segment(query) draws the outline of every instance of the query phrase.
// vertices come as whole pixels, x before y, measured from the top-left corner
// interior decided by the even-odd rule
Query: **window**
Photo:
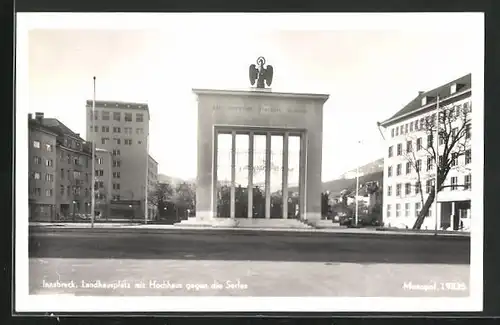
[[[433,180],[427,180],[426,183],[426,194],[429,194],[430,193],[433,186],[434,182]]]
[[[125,113],[124,121],[125,120],[127,122],[131,122],[132,120],[132,113]]]
[[[402,171],[402,165],[400,164],[398,164],[397,167],[396,175],[399,176],[401,175]]]
[[[60,195],[63,196],[64,196],[65,192],[65,188],[64,185],[60,185]]]
[[[137,113],[136,116],[136,122],[143,122],[144,116],[144,114],[142,113]]]
[[[401,186],[402,188],[401,184],[397,184],[396,187],[396,196],[401,196]]]
[[[113,167],[120,167],[121,165],[121,160],[113,160]]]
[[[431,217],[432,215],[432,203],[428,210],[426,216],[427,217]]]
[[[457,129],[456,127],[452,129],[452,140],[456,139],[458,134],[458,127]]]
[[[392,166],[389,166],[388,169],[388,177],[392,177]]]
[[[113,178],[120,178],[120,172],[113,172]]]
[[[138,144],[142,144],[142,141],[140,140],[137,141]]]
[[[110,112],[106,111],[103,111],[102,114],[102,120],[109,120],[110,118]]]
[[[406,183],[405,186],[405,193],[406,195],[410,195],[411,193],[411,183]]]
[[[127,145],[132,145],[132,139],[124,139],[124,144]]]
[[[404,133],[404,125],[401,125],[400,128],[400,134],[403,135]]]
[[[46,189],[45,192],[45,196],[50,197],[53,195],[53,190],[51,189]]]
[[[38,180],[42,179],[41,178],[41,173],[39,172],[34,172],[33,175],[33,179]]]
[[[431,134],[427,136],[427,147],[430,148],[433,146],[433,135]]]
[[[469,149],[465,151],[465,164],[470,164],[471,162],[471,149]]]
[[[427,171],[428,171],[432,170],[433,166],[433,159],[429,157],[427,159]]]
[[[416,161],[415,168],[417,172],[420,172],[421,171],[421,167],[422,163],[421,159],[420,159]]]
[[[64,179],[65,174],[65,170],[64,169],[60,169],[60,175],[61,179]]]
[[[144,134],[144,129],[142,128],[137,128],[136,130],[136,134]]]
[[[410,132],[413,132],[414,125],[412,120],[412,122],[410,124]]]
[[[97,169],[99,170],[95,170],[95,176],[103,176],[104,174],[104,170],[102,169]]]
[[[457,165],[458,163],[458,153],[454,152],[456,153],[452,153],[452,158],[451,165],[452,167]]]
[[[393,146],[390,146],[388,150],[388,156],[390,159],[393,155]]]
[[[120,121],[121,119],[121,113],[119,112],[113,112],[113,120],[116,121]]]
[[[51,159],[46,159],[45,164],[46,167],[52,167],[53,165],[53,160]]]
[[[120,190],[120,183],[113,183],[113,189],[116,190]]]
[[[93,112],[93,114],[94,120],[98,120],[98,111],[93,111],[92,113],[91,111],[91,117]]]
[[[397,154],[398,156],[402,155],[402,144],[397,144]]]
[[[397,217],[395,218],[400,217],[401,209],[401,204],[397,203],[396,206],[396,211],[395,215]]]
[[[440,167],[443,166],[443,157],[441,154],[438,159],[438,164]]]
[[[113,149],[112,153],[113,155],[114,156],[119,156],[120,154],[120,149]]]
[[[89,189],[87,188],[85,188],[85,197],[88,197],[89,195]]]
[[[470,123],[467,123],[465,127],[465,137],[466,139],[470,139],[471,137],[471,127]]]
[[[389,219],[391,216],[391,204],[387,204],[387,210],[386,214]]]
[[[41,164],[42,162],[42,158],[37,156],[35,156],[34,159],[34,164]]]
[[[440,134],[439,139],[439,145],[443,145],[445,142],[445,136],[444,134]]]
[[[49,182],[53,182],[54,180],[54,175],[50,174],[47,173],[45,176],[45,181]]]
[[[406,149],[407,153],[413,152],[412,151],[412,141],[410,140],[411,141],[407,141],[406,144]]]
[[[53,146],[50,144],[45,144],[45,147],[46,151],[51,152],[53,151]]]
[[[120,145],[121,143],[121,139],[119,138],[115,138],[113,139],[116,145]]]
[[[392,194],[392,186],[388,186],[387,189],[387,196],[391,196]]]
[[[121,128],[119,127],[113,127],[113,133],[121,133]]]
[[[405,134],[409,133],[408,132],[409,128],[408,122],[405,126]]]
[[[464,189],[467,190],[471,189],[471,175],[465,175],[464,178]]]
[[[410,174],[411,172],[411,162],[407,162],[406,165],[406,174]]]
[[[457,190],[458,178],[456,177],[451,177],[450,180],[450,184],[451,186],[450,188],[453,192],[453,190]]]
[[[96,125],[95,127],[94,125],[94,132],[98,132],[99,128],[100,127]]]
[[[421,204],[422,203],[419,202],[415,203],[415,217],[418,217],[419,214],[421,209]]]
[[[103,133],[108,133],[110,129],[109,130],[109,126],[102,126],[101,129]]]
[[[422,149],[422,138],[417,138],[416,143],[416,150],[419,151]]]
[[[415,194],[419,194],[420,192],[421,183],[417,181],[415,184]]]
[[[392,129],[391,130],[391,137],[393,138],[395,136],[395,132],[394,128]]]
[[[101,157],[98,157],[96,160],[97,164],[102,165],[104,161],[105,160]]]
[[[410,215],[410,203],[405,203],[405,217],[409,217]]]
[[[420,120],[420,125],[419,129],[421,130],[425,128],[425,120],[426,119],[422,118]]]
[[[398,136],[399,134],[399,129],[397,126],[395,129],[395,135]]]
[[[102,144],[107,144],[107,143],[109,140],[110,139],[105,137],[101,139]]]

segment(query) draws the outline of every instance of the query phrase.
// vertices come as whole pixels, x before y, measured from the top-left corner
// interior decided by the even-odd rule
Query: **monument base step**
[[[223,228],[239,228],[243,229],[248,228],[257,228],[288,229],[310,229],[315,227],[295,219],[271,219],[255,218],[251,219],[245,218],[237,218],[233,219],[229,218],[215,218],[211,220],[196,220],[196,218],[189,218],[188,220],[184,220],[179,223],[174,224],[174,226],[191,227],[200,227]]]

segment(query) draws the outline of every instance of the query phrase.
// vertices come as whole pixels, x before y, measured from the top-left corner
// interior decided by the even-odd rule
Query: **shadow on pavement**
[[[237,233],[221,231],[166,231],[162,233],[106,232],[92,232],[87,229],[70,231],[44,230],[30,230],[29,243],[29,257],[37,258],[142,259],[229,260],[256,261],[284,261],[338,263],[357,263],[470,264],[470,239],[462,237],[450,238],[427,236],[393,236],[389,235],[357,236],[353,234],[317,233],[284,233],[245,232]]]

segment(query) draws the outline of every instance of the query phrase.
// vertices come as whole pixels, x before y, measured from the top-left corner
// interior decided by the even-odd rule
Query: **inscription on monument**
[[[262,105],[257,107],[247,106],[229,106],[225,107],[218,104],[213,106],[213,111],[225,111],[239,113],[246,113],[257,112],[260,114],[278,114],[282,113],[303,114],[307,113],[305,107],[296,107],[292,106],[285,108],[278,107],[274,107],[269,105]]]

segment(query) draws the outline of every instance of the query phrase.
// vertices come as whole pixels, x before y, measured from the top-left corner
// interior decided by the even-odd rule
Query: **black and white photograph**
[[[15,299],[17,312],[146,311],[303,311],[307,312],[394,311],[482,311],[483,286],[483,142],[484,16],[480,13],[241,14],[25,13],[17,15],[16,74],[16,134]]]

